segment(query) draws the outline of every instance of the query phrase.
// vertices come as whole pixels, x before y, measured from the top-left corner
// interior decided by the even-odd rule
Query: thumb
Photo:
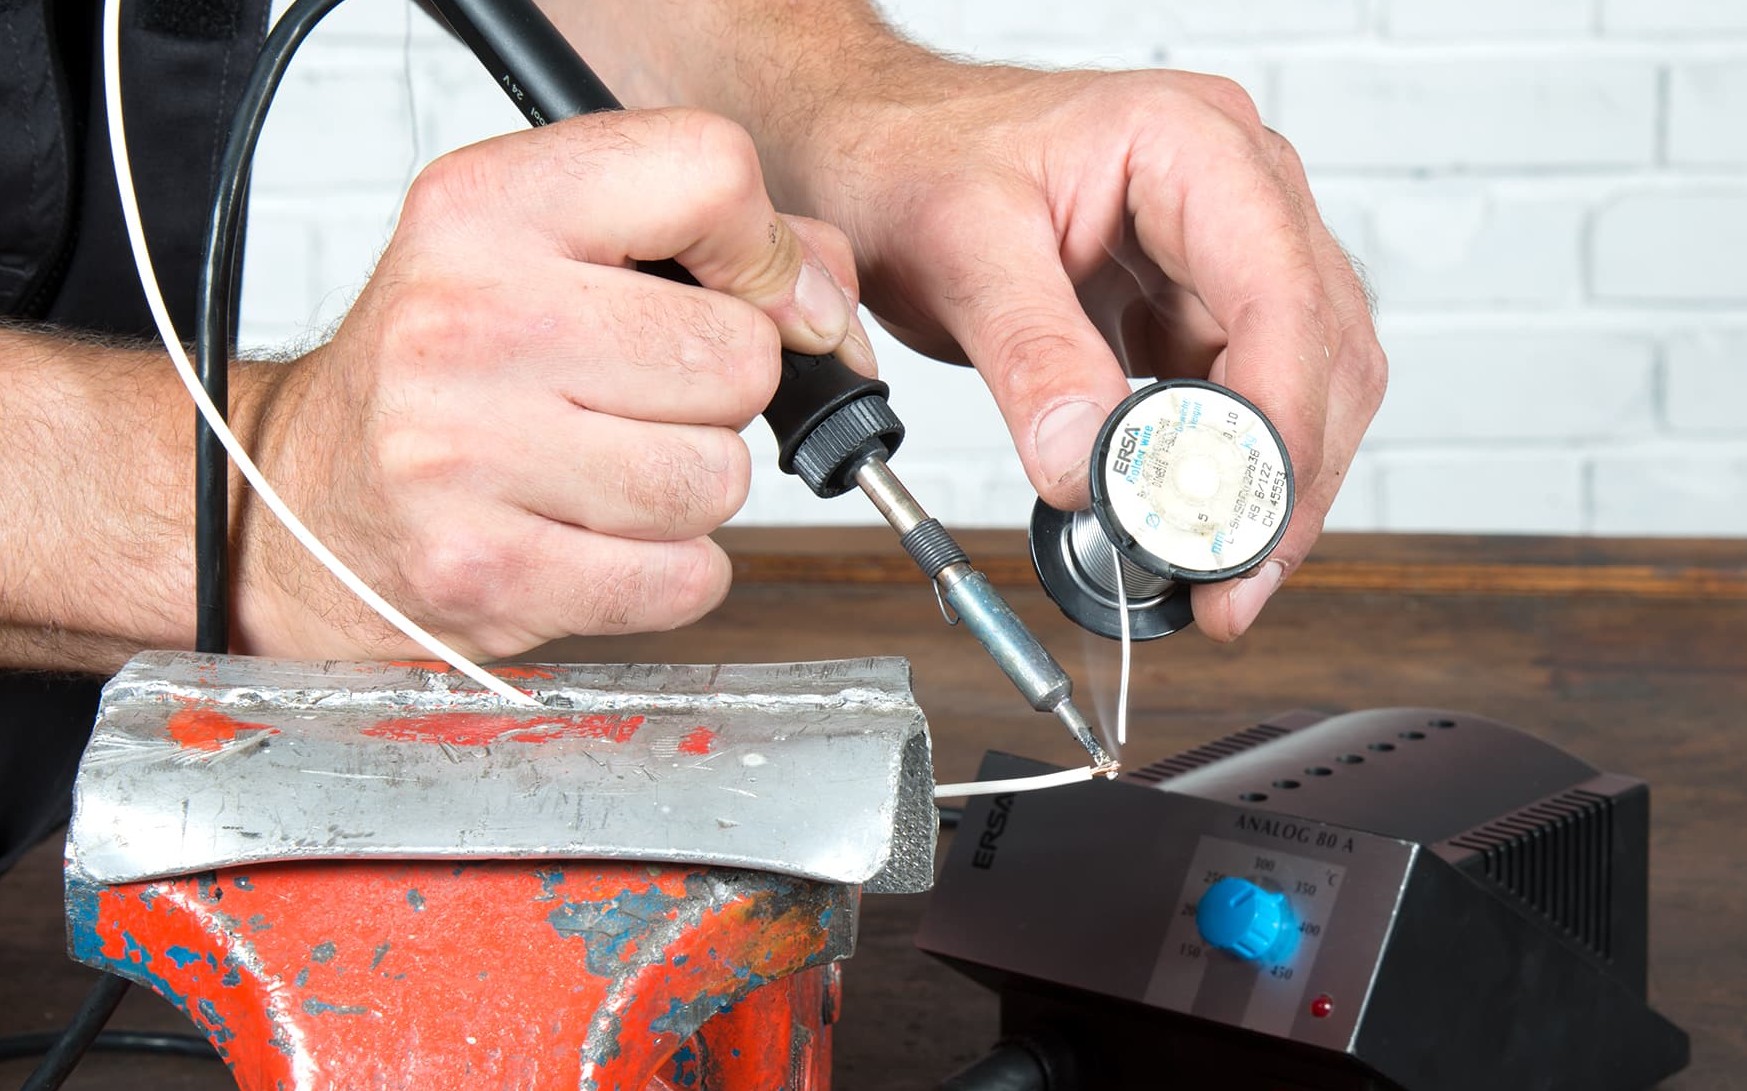
[[[1061,510],[1076,510],[1089,505],[1088,468],[1093,442],[1108,413],[1130,392],[1124,374],[1111,349],[1084,313],[1063,264],[1050,216],[1042,203],[1032,199],[1007,208],[982,208],[977,215],[964,215],[962,205],[946,229],[930,233],[920,260],[927,266],[925,297],[941,301],[936,319],[953,336],[982,375],[1002,413],[1030,482],[1045,502]]]

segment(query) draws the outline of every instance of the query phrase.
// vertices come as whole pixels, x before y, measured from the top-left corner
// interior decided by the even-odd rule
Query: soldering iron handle
[[[903,438],[904,428],[886,404],[889,388],[880,381],[860,375],[832,354],[810,355],[784,349],[777,393],[763,414],[778,439],[780,470],[800,476],[819,497],[835,496],[852,489],[854,469],[869,456],[889,458]],[[531,0],[430,0],[437,11],[491,73],[501,89],[535,127],[592,112],[622,109],[619,101]],[[689,271],[673,260],[639,263],[640,271],[685,284],[698,284]]]
[[[493,76],[499,86],[534,127],[589,113],[623,109],[621,103],[531,0],[429,0],[434,9]]]

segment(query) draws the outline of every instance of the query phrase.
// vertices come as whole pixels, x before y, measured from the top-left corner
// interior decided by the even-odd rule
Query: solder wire
[[[200,383],[166,308],[145,237],[126,144],[120,85],[119,34],[120,0],[104,0],[103,55],[106,111],[113,164],[128,237],[138,273],[154,322],[181,380],[206,421],[256,493],[298,542],[365,604],[415,643],[505,700],[518,705],[538,707],[540,702],[491,674],[401,613],[345,565],[289,508],[254,463]]]

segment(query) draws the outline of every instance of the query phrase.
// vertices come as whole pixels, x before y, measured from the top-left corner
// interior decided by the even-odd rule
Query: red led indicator
[[[1326,1018],[1331,1014],[1334,1008],[1334,1001],[1329,995],[1323,994],[1316,997],[1310,1004],[1310,1014],[1317,1018]]]

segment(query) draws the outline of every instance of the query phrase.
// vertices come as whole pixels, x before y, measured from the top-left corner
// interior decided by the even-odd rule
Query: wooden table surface
[[[1294,707],[1333,711],[1400,705],[1443,707],[1490,716],[1537,734],[1605,770],[1644,777],[1653,791],[1651,987],[1653,1004],[1693,1036],[1693,1064],[1663,1086],[1671,1091],[1747,1090],[1747,542],[1330,535],[1242,641],[1218,647],[1191,631],[1136,648],[1127,763],[1141,764]],[[983,750],[996,747],[1066,764],[1080,759],[1054,720],[1027,708],[967,634],[944,626],[931,593],[884,529],[727,530],[719,536],[736,559],[737,586],[723,607],[699,625],[670,634],[566,640],[528,658],[561,661],[775,661],[903,654],[913,660],[917,697],[930,719],[940,780],[969,779]],[[916,895],[867,897],[858,954],[846,968],[847,995],[837,1038],[839,1091],[925,1089],[991,1043],[995,1022],[993,998],[915,951],[910,941],[925,900]],[[76,1003],[85,979],[59,952],[58,850],[49,845],[0,885],[0,1033],[57,1025]],[[1087,711],[1114,703],[1115,645],[1079,632],[1036,589],[1019,532],[966,532],[960,540],[1077,680]],[[68,1086],[153,1088],[226,1086],[193,1063],[98,1060]],[[135,996],[116,1025],[175,1025],[163,1005]],[[0,1064],[0,1087],[15,1086],[25,1069]]]

